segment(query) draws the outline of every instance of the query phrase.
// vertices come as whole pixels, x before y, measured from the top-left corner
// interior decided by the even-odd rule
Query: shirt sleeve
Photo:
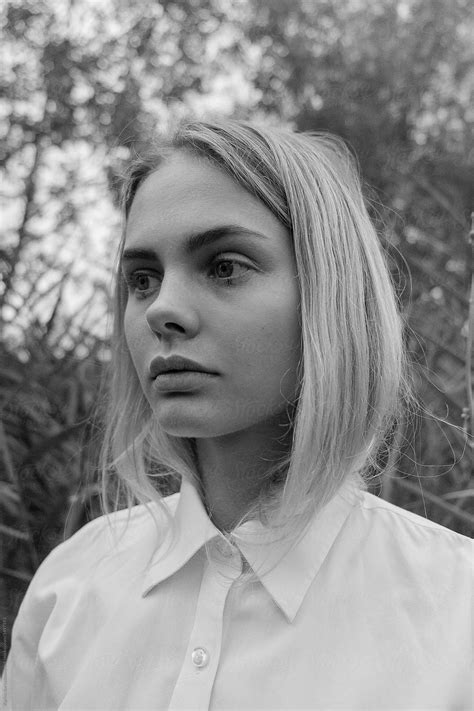
[[[30,702],[30,691],[33,684],[36,650],[39,639],[33,627],[28,625],[35,618],[31,613],[34,606],[28,605],[25,597],[13,627],[12,638],[12,646],[5,665],[2,678],[1,695],[2,704],[0,708],[10,711],[32,708]]]
[[[78,575],[90,559],[90,551],[101,547],[100,542],[108,522],[104,515],[88,523],[67,540],[61,543],[49,553],[37,570],[31,581],[21,604],[12,629],[12,643],[5,665],[0,690],[0,709],[7,711],[29,711],[36,708],[35,697],[38,690],[35,679],[39,646],[43,631],[56,604],[58,584],[71,575]]]

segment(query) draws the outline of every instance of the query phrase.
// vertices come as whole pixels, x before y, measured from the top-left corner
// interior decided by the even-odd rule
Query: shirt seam
[[[447,527],[437,523],[428,518],[425,519],[417,514],[412,514],[397,506],[375,495],[372,496],[384,503],[377,505],[373,505],[362,499],[360,503],[361,507],[368,512],[374,510],[383,511],[396,517],[399,517],[422,529],[428,529],[438,534],[443,535],[450,534],[456,537],[461,537],[474,543],[474,539],[459,533]],[[412,519],[412,515],[422,519],[421,521]],[[392,506],[399,510],[392,510]]]

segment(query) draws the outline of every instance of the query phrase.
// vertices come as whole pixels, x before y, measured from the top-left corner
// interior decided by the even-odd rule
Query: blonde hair
[[[297,541],[313,517],[336,493],[347,476],[353,476],[358,486],[364,489],[382,459],[386,462],[393,447],[393,434],[401,418],[403,395],[408,392],[403,341],[403,328],[389,271],[375,230],[368,215],[355,162],[343,141],[327,133],[298,133],[230,119],[207,121],[184,121],[171,138],[162,141],[131,165],[122,191],[125,221],[137,190],[144,180],[177,150],[201,157],[224,170],[250,193],[260,199],[291,233],[300,289],[302,361],[300,365],[300,386],[293,420],[292,447],[285,457],[269,469],[259,497],[242,521],[257,517],[279,530],[282,537]],[[108,419],[103,452],[103,491],[105,512],[124,504],[160,502],[159,485],[163,477],[186,477],[199,483],[193,440],[171,436],[161,431],[142,392],[124,338],[122,321],[128,293],[119,270],[117,276],[112,373]],[[118,485],[111,505],[106,504],[113,478]]]

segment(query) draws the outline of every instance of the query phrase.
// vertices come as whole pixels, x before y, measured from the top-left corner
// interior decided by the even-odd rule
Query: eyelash
[[[154,273],[144,269],[137,269],[125,277],[128,289],[137,299],[146,299],[154,289],[150,288],[141,291],[138,290],[138,280],[143,277],[152,278],[157,278]],[[237,264],[248,269],[252,269],[249,265],[239,260],[228,258],[223,259],[215,259],[211,265],[214,269],[222,263],[228,263]],[[217,280],[223,285],[227,287],[232,287],[238,280],[243,278],[246,275],[242,275],[239,277],[225,277]]]

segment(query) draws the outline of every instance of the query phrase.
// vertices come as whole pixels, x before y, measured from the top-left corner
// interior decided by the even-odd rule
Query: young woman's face
[[[224,172],[201,159],[180,153],[176,154],[143,182],[134,199],[127,224],[122,270],[128,285],[128,300],[124,320],[126,341],[142,387],[159,423],[168,434],[185,437],[215,437],[277,421],[297,394],[297,368],[300,356],[299,293],[291,239],[287,230],[266,207]],[[194,360],[213,374],[156,375],[154,358],[175,356]],[[200,246],[195,243],[192,251],[187,247],[189,239],[198,235],[202,237]]]

